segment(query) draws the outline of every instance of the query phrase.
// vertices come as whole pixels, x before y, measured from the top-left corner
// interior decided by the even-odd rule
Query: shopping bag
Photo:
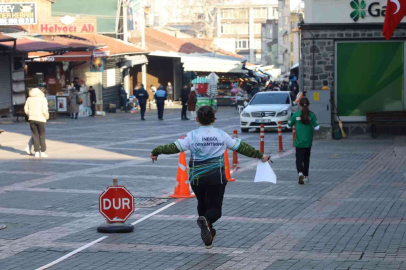
[[[254,182],[270,182],[276,184],[276,182],[277,178],[276,175],[268,162],[263,162],[260,160],[259,160],[257,165],[257,169],[255,177]]]

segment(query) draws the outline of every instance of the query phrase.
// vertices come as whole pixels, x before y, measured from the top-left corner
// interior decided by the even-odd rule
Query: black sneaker
[[[145,121],[145,118],[141,118],[142,121]]]
[[[210,228],[208,222],[204,216],[200,216],[197,220],[197,223],[201,230],[201,237],[206,247],[207,248],[211,248],[210,245],[212,246],[213,242],[212,231],[211,233]]]
[[[185,118],[184,120],[191,120],[189,118]]]
[[[301,173],[299,173],[299,179],[298,183],[301,185],[305,184],[304,183],[304,175]]]
[[[213,227],[211,230],[212,234],[212,240],[210,245],[205,245],[206,250],[207,249],[211,249],[213,246],[216,235],[216,231]]]

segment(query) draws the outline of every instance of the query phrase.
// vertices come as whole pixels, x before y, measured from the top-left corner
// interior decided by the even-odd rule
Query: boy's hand
[[[157,161],[158,157],[159,156],[154,156],[151,152],[150,157],[151,158],[153,163],[155,162],[153,161]]]
[[[262,162],[266,162],[271,161],[272,162],[270,155],[267,155],[265,153],[261,159]]]

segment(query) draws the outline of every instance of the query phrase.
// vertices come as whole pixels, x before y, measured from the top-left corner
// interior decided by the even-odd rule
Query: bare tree
[[[190,23],[193,31],[202,33],[205,37],[212,38],[217,28],[216,21],[217,23],[217,15],[220,11],[219,7],[223,6],[226,0],[178,0],[176,5],[168,5],[168,11],[171,16],[176,16],[173,21],[176,20],[180,23]],[[171,23],[171,19],[169,22]]]

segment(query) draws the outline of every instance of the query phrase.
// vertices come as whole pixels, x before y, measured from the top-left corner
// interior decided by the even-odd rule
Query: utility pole
[[[146,22],[145,17],[145,11],[144,6],[142,3],[141,10],[142,15],[141,36],[141,45],[143,50],[147,49],[146,48],[145,33]],[[142,66],[142,83],[146,89],[147,87],[147,65],[144,63]]]
[[[123,20],[123,38],[124,42],[128,42],[128,13],[127,0],[123,0],[122,2]],[[128,95],[131,95],[130,84],[130,75],[129,68],[124,68],[123,70],[124,84],[124,88]]]

